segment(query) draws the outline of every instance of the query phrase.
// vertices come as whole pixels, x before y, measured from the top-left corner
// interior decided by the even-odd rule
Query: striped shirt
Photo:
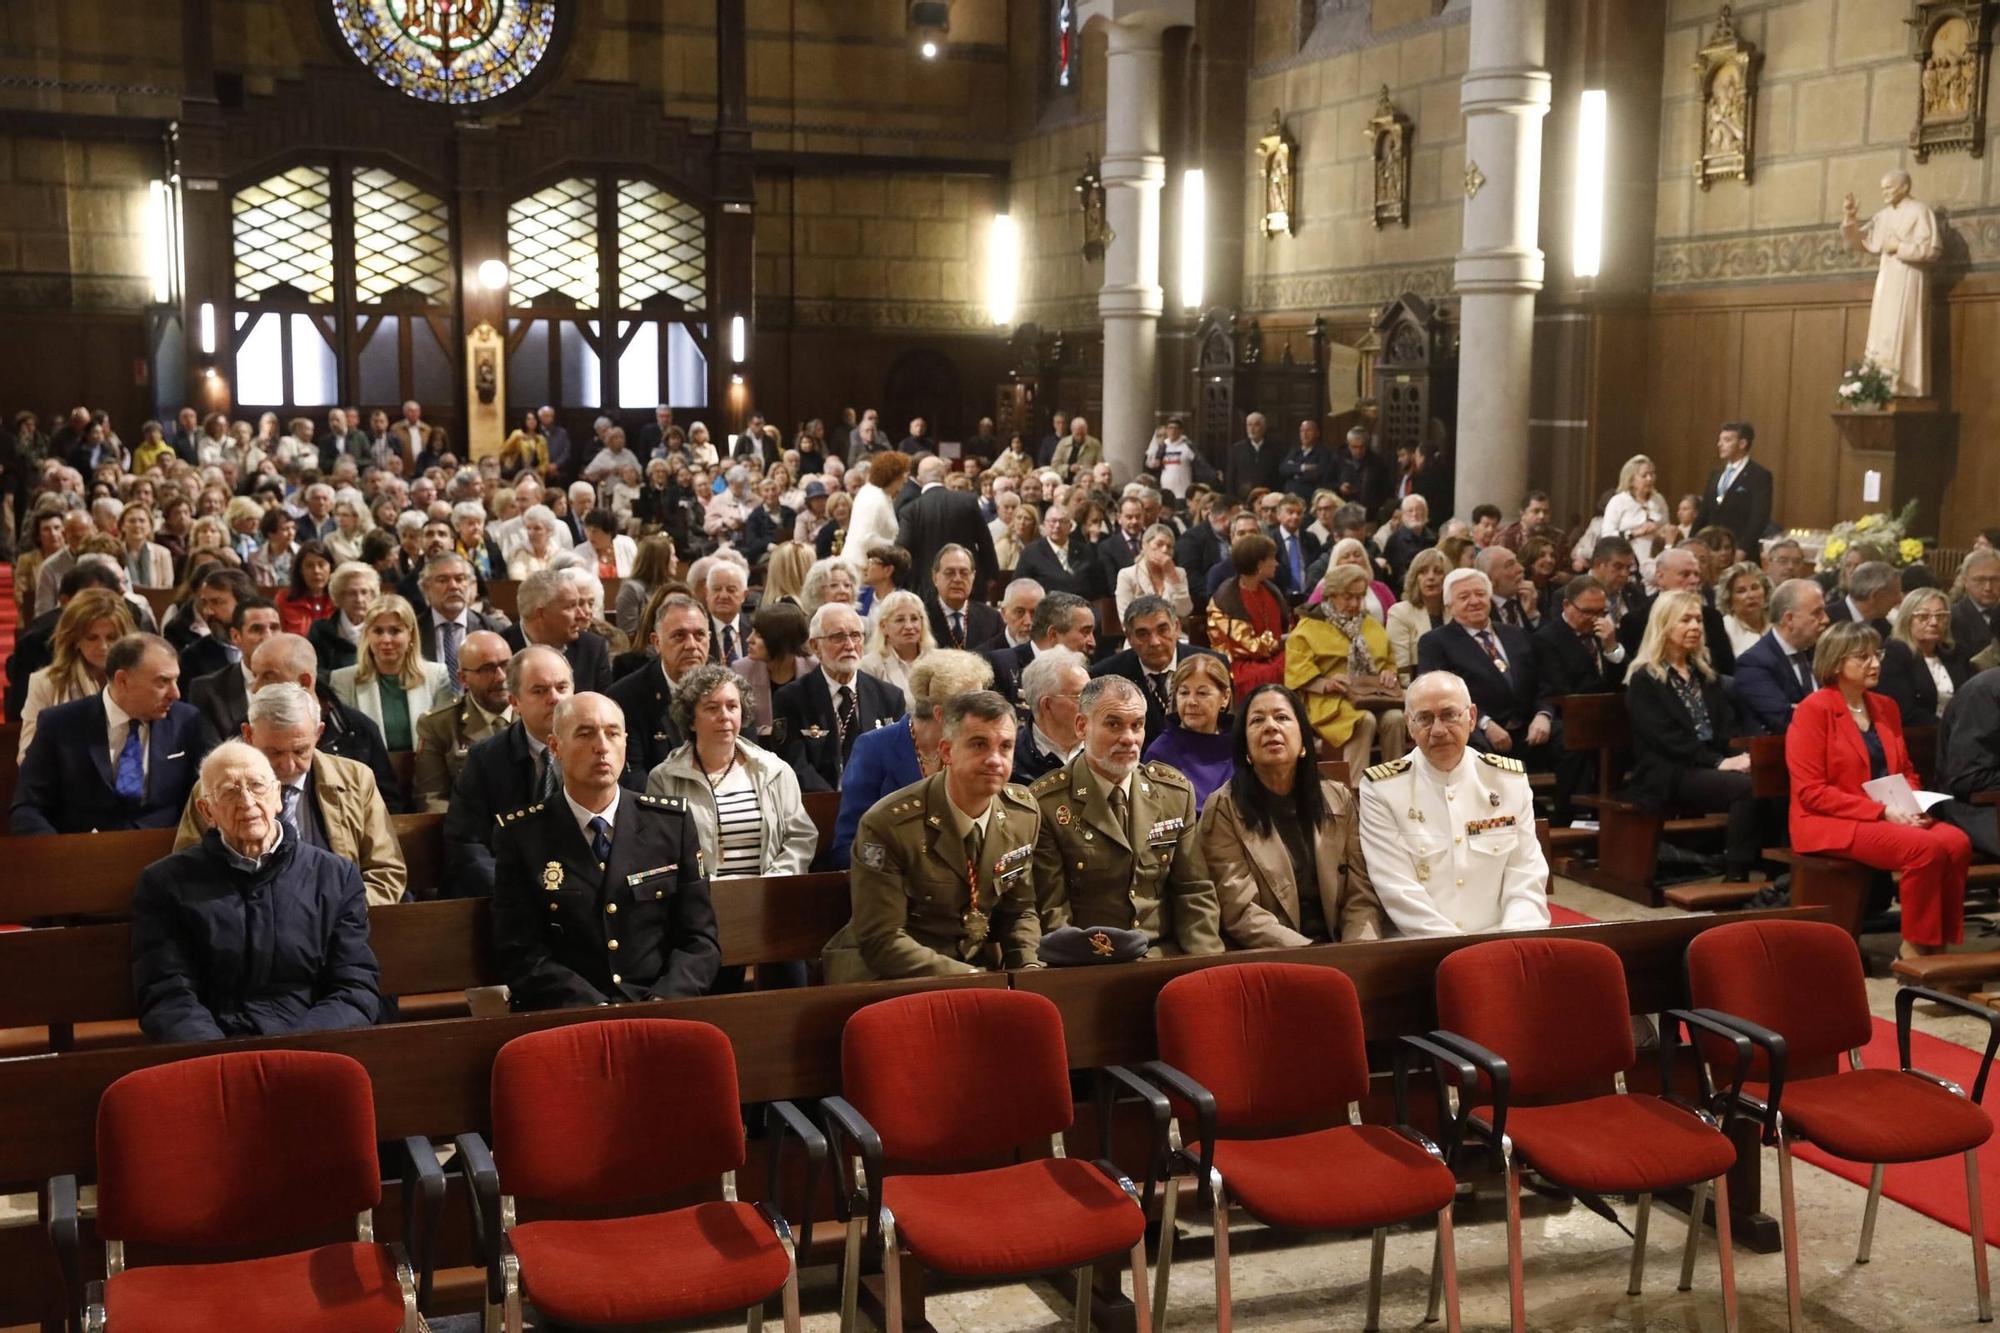
[[[763,830],[757,794],[750,774],[742,763],[737,763],[713,791],[718,820],[718,844],[715,877],[756,876],[763,872]]]

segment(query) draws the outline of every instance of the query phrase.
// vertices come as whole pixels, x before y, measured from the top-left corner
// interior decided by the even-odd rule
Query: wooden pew
[[[1612,795],[1615,775],[1624,772],[1619,760],[1630,748],[1630,726],[1622,696],[1611,694],[1564,695],[1559,701],[1563,719],[1563,743],[1567,750],[1596,750],[1598,757],[1598,794],[1576,797],[1576,804],[1596,808],[1599,824],[1596,862],[1571,863],[1569,875],[1600,889],[1646,906],[1661,906],[1664,900],[1656,875],[1659,844],[1664,836],[1711,832],[1726,828],[1727,817],[1719,814],[1679,817],[1650,810]]]
[[[833,844],[841,798],[840,791],[825,792],[802,792],[802,800],[805,811],[813,821],[817,834],[815,866],[824,867],[827,863],[827,856]]]
[[[5,812],[10,811],[18,782],[18,757],[21,729],[19,720],[9,720],[0,724],[0,831],[5,829]]]
[[[391,815],[391,824],[397,836],[406,868],[408,889],[412,896],[421,899],[435,898],[443,887],[444,855],[443,825],[445,816],[440,814]]]
[[[175,589],[146,588],[133,590],[146,600],[153,614],[156,625],[163,623],[166,614],[173,604]]]

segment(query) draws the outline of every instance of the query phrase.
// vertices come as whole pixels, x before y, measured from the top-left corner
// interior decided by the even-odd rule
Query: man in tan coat
[[[242,738],[268,759],[282,787],[280,817],[304,841],[358,866],[370,906],[401,902],[408,882],[405,863],[372,771],[362,763],[326,754],[316,749],[322,726],[318,702],[310,692],[295,684],[270,684],[252,695]],[[176,852],[199,842],[209,825],[200,808],[204,790],[198,782],[190,795],[175,839]]]
[[[1044,935],[1067,925],[1141,930],[1152,940],[1151,956],[1221,952],[1217,898],[1196,834],[1197,812],[1192,783],[1167,763],[1140,763],[1148,708],[1139,687],[1119,675],[1092,679],[1079,698],[1085,750],[1063,767],[1045,775],[1029,788],[1042,816],[1033,867]]]
[[[416,746],[412,780],[414,803],[420,812],[443,813],[448,809],[450,795],[471,746],[510,725],[514,718],[507,696],[506,669],[513,653],[509,644],[497,633],[481,630],[467,635],[458,650],[460,697],[421,716],[415,727]]]
[[[939,773],[883,797],[863,816],[854,842],[851,874],[852,920],[825,946],[824,957],[828,982],[969,974],[992,966],[992,945],[999,945],[999,964],[1008,969],[1036,967],[1040,936],[1032,862],[1040,818],[1025,788],[1009,784],[1016,728],[1012,706],[998,693],[981,690],[956,696],[944,707]]]

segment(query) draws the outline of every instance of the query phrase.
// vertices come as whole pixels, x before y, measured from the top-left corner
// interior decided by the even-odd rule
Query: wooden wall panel
[[[1951,536],[1949,545],[1965,546],[1977,529],[2000,525],[2000,449],[1993,443],[2000,438],[2000,300],[1955,302],[1951,324],[1952,405],[1960,414],[1954,486],[1948,491],[1941,530]]]
[[[1790,395],[1788,466],[1775,477],[1774,518],[1784,527],[1813,527],[1832,524],[1838,514],[1834,464],[1838,451],[1838,437],[1829,416],[1833,388],[1845,363],[1846,311],[1836,307],[1793,311],[1789,391]]]
[[[1792,314],[1788,311],[1753,310],[1744,313],[1742,332],[1742,368],[1738,396],[1742,419],[1751,422],[1758,432],[1754,451],[1759,461],[1779,477],[1791,471],[1791,459],[1802,454],[1792,441],[1790,374],[1792,359]],[[1711,454],[1709,464],[1716,462]]]

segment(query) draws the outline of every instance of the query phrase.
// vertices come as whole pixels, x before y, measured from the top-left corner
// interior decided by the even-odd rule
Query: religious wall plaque
[[[1405,227],[1410,226],[1410,173],[1412,126],[1410,119],[1395,107],[1386,84],[1381,87],[1376,110],[1365,131],[1371,142],[1373,186],[1373,224],[1378,229],[1389,223],[1397,223]]]
[[[1261,165],[1263,186],[1263,206],[1260,226],[1266,236],[1293,235],[1295,231],[1296,180],[1295,175],[1296,142],[1285,129],[1281,111],[1274,109],[1270,130],[1258,141],[1257,150]]]
[[[1753,147],[1758,71],[1762,58],[1754,44],[1741,39],[1734,26],[1731,5],[1724,4],[1718,13],[1712,33],[1695,60],[1700,121],[1699,150],[1693,173],[1704,191],[1715,181],[1734,178],[1750,183],[1754,166]]]
[[[1908,141],[1918,162],[1926,162],[1932,152],[1965,151],[1976,158],[1983,154],[1986,112],[1986,91],[1991,39],[1991,6],[1989,0],[1912,0],[1912,53],[1920,68],[1918,116]]]

